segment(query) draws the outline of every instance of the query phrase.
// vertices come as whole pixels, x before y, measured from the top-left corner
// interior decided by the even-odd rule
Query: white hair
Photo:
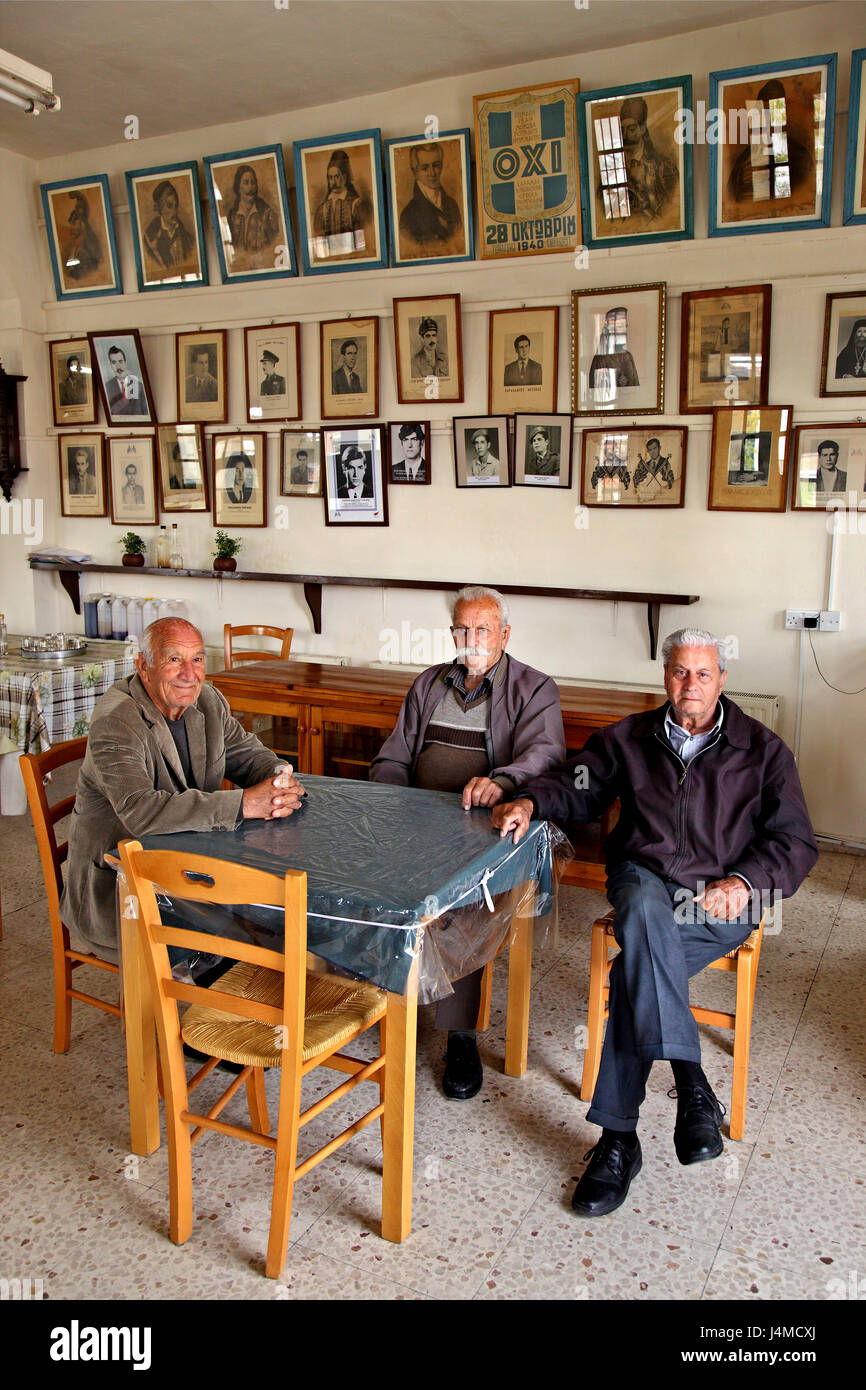
[[[509,622],[509,609],[506,600],[499,592],[492,588],[484,586],[464,586],[454,597],[451,604],[451,618],[453,624],[456,608],[461,603],[480,602],[484,601],[489,602],[497,606],[500,616],[500,627],[505,628]]]
[[[724,672],[727,666],[728,647],[726,639],[718,638],[709,631],[691,628],[686,628],[675,631],[665,638],[662,647],[662,657],[664,668],[668,667],[673,649],[679,647],[714,647],[717,651],[719,671]]]
[[[190,628],[203,643],[203,639],[198,629],[185,619],[175,616],[155,620],[144,629],[138,640],[138,649],[148,668],[153,669],[156,658],[156,651],[167,636],[170,630],[180,627]]]

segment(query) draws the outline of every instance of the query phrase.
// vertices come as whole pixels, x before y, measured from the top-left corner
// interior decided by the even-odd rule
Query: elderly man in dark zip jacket
[[[721,694],[726,680],[724,644],[707,632],[685,628],[669,636],[662,647],[668,703],[651,713],[633,715],[593,735],[576,758],[518,788],[513,801],[494,810],[494,826],[519,840],[533,815],[567,824],[595,819],[618,797],[622,807],[619,821],[607,840],[607,894],[616,912],[614,935],[621,948],[611,967],[609,1021],[588,1119],[604,1128],[571,1202],[583,1216],[604,1215],[620,1206],[642,1161],[636,1126],[651,1064],[660,1058],[671,1061],[677,1099],[674,1145],[681,1164],[717,1158],[723,1147],[719,1125],[724,1113],[700,1067],[699,1033],[689,1007],[688,978],[743,942],[759,921],[767,895],[792,896],[816,861],[817,851],[793,756],[781,739]]]

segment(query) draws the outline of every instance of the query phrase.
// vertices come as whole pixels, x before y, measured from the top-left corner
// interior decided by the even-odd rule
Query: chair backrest
[[[43,780],[46,775],[60,767],[84,758],[88,738],[82,737],[52,746],[43,754],[23,754],[19,760],[38,846],[44,879],[52,932],[60,931],[59,903],[63,888],[61,866],[68,856],[68,840],[58,845],[55,832],[56,824],[70,814],[75,800],[74,794],[50,806],[46,795]]]
[[[284,628],[267,625],[236,625],[224,624],[224,657],[226,670],[232,670],[238,663],[246,661],[275,660],[286,660],[290,652],[293,635],[293,628],[289,627]],[[249,635],[271,637],[281,642],[280,651],[239,649],[233,649],[233,637]]]

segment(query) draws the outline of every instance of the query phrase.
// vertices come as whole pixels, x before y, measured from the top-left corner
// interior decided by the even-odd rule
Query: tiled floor
[[[504,966],[499,962],[491,1027],[484,1040],[485,1086],[472,1103],[448,1103],[438,1090],[442,1047],[426,1009],[420,1021],[412,1233],[400,1247],[378,1238],[380,1155],[375,1125],[310,1174],[296,1189],[289,1256],[279,1283],[263,1277],[270,1192],[270,1154],[212,1134],[195,1149],[195,1228],[184,1248],[169,1243],[166,1151],[143,1160],[129,1154],[123,1044],[117,1020],[81,1005],[74,1006],[72,1048],[61,1057],[51,1051],[49,950],[42,881],[29,817],[0,819],[3,933],[0,949],[0,1110],[2,1116],[0,1276],[40,1280],[49,1299],[272,1299],[827,1300],[866,1286],[864,985],[866,981],[866,858],[825,853],[801,893],[784,905],[781,930],[765,939],[759,975],[745,1139],[714,1162],[684,1170],[673,1155],[669,1067],[655,1065],[640,1127],[645,1163],[624,1207],[607,1219],[583,1222],[570,1211],[570,1193],[596,1134],[578,1097],[587,993],[589,925],[604,899],[583,890],[563,890],[558,942],[536,952],[528,1072],[520,1080],[504,1077]],[[723,1100],[728,1100],[732,1062],[727,1038],[704,1028],[704,1068]],[[702,1000],[729,995],[734,980],[712,972],[695,983]]]

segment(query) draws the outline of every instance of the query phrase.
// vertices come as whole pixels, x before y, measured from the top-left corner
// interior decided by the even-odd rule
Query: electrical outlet
[[[799,630],[804,629],[828,632],[839,632],[841,625],[841,613],[837,611],[799,610],[786,610],[785,617],[785,629],[790,630]]]

